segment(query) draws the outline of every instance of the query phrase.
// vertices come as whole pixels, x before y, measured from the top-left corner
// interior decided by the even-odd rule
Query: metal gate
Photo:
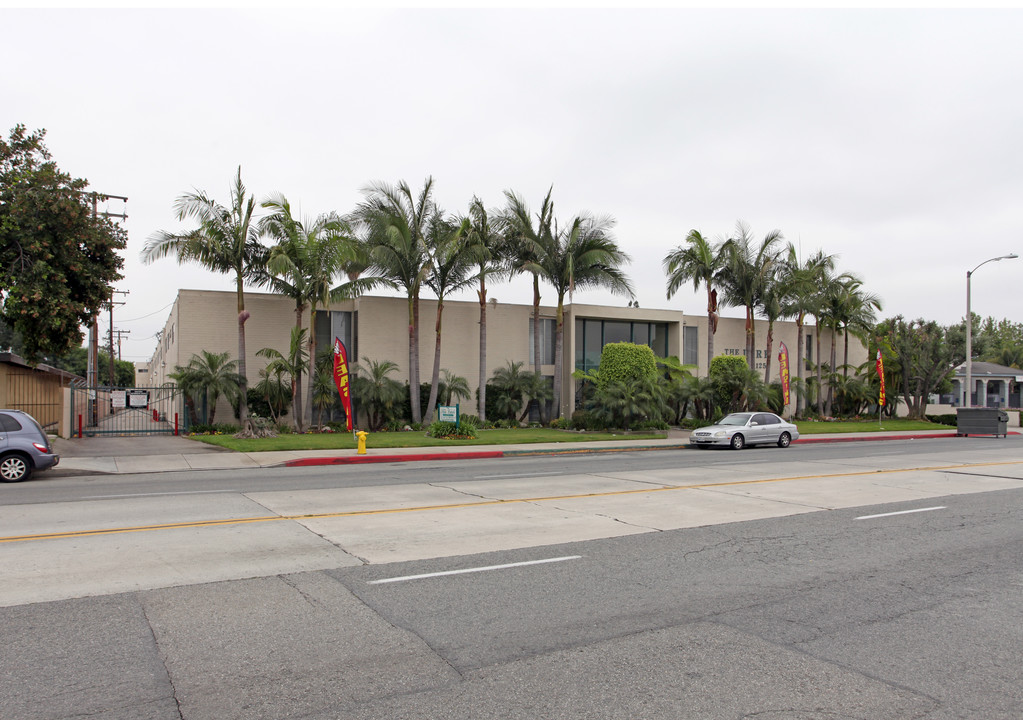
[[[71,418],[74,436],[121,435],[182,434],[188,431],[188,416],[184,407],[184,394],[175,386],[132,388],[116,388],[101,386],[90,386],[83,383],[71,385]]]

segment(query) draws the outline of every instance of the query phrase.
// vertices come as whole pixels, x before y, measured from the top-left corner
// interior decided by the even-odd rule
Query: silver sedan
[[[691,433],[689,441],[691,445],[698,447],[727,446],[737,450],[749,445],[766,444],[775,444],[783,448],[788,447],[792,441],[800,437],[797,426],[784,420],[773,413],[761,412],[731,413],[712,426],[699,428]]]

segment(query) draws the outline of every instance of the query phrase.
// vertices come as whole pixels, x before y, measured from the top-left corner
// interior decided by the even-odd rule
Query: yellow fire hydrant
[[[366,455],[366,438],[368,434],[366,431],[359,431],[356,433],[358,446],[357,453],[359,455]]]

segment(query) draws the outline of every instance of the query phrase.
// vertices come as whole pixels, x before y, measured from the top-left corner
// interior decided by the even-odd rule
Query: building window
[[[658,323],[609,321],[590,319],[576,319],[575,368],[586,372],[598,368],[603,345],[613,342],[630,342],[649,346],[657,357],[666,357],[668,353],[668,323]]]
[[[555,339],[556,323],[555,319],[547,318],[540,318],[540,346],[541,364],[546,365],[553,365],[555,362]],[[531,366],[535,355],[534,342],[534,326],[533,317],[529,318],[529,351],[528,362]]]
[[[698,343],[699,339],[697,326],[685,326],[683,336],[683,354],[682,363],[688,365],[698,365]]]

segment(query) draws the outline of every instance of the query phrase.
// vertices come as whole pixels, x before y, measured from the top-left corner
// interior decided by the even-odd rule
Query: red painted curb
[[[371,455],[315,458],[310,458],[288,461],[282,464],[287,467],[358,464],[398,462],[433,460],[491,458],[503,457],[503,451],[468,451],[453,453],[430,453],[387,455]]]

